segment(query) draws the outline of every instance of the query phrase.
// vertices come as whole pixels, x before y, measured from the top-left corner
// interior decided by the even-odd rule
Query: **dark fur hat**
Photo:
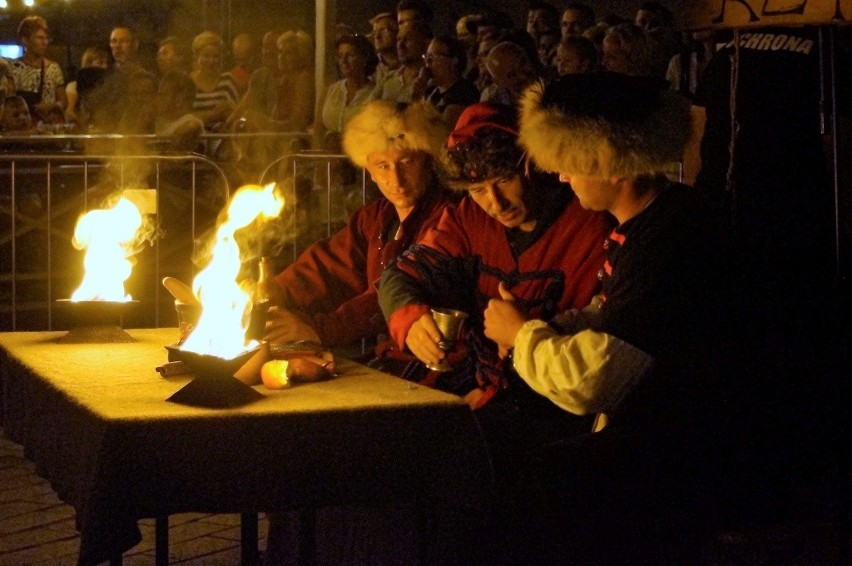
[[[621,177],[633,178],[664,172],[681,159],[685,145],[691,134],[691,120],[688,100],[666,88],[667,82],[651,77],[640,77],[605,72],[600,73],[564,76],[547,86],[536,84],[527,89],[521,100],[520,142],[539,166],[547,170],[602,178]]]

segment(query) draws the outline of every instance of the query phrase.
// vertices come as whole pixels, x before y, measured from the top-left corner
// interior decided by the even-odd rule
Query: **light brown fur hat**
[[[623,177],[632,178],[664,172],[681,159],[685,145],[691,133],[691,121],[688,101],[680,95],[665,88],[665,82],[651,77],[639,77],[608,73],[566,75],[545,87],[538,82],[526,90],[520,102],[520,122],[519,141],[536,163],[545,170],[601,178]]]
[[[369,154],[397,149],[407,149],[423,151],[438,159],[443,155],[450,129],[441,116],[431,103],[425,102],[414,103],[406,106],[383,100],[375,100],[369,102],[354,116],[348,122],[344,130],[342,142],[343,149],[353,163],[365,168]]]

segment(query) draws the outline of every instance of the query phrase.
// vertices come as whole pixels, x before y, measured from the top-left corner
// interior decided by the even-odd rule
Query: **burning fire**
[[[72,244],[77,249],[86,251],[84,259],[84,275],[82,283],[71,295],[71,301],[88,301],[93,300],[123,302],[131,301],[132,297],[125,292],[124,283],[130,276],[133,265],[129,258],[137,251],[138,232],[143,222],[142,215],[136,205],[123,196],[110,208],[90,211],[80,217],[75,228]]]
[[[242,256],[235,234],[255,224],[256,220],[264,221],[278,216],[284,205],[283,197],[275,191],[275,184],[265,186],[247,185],[239,189],[232,198],[224,220],[217,228],[209,264],[193,279],[193,291],[202,304],[202,312],[197,324],[180,348],[202,354],[210,354],[225,359],[231,359],[257,346],[256,340],[247,340],[245,336],[250,321],[253,302],[252,290],[241,287],[237,280],[242,266]]]

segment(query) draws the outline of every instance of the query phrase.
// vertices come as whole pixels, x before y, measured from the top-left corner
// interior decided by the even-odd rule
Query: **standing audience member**
[[[17,32],[18,38],[24,50],[23,55],[12,62],[11,73],[14,81],[16,94],[24,98],[35,122],[48,121],[49,116],[55,111],[63,114],[67,105],[67,98],[65,90],[65,82],[62,70],[58,63],[47,58],[46,55],[50,39],[47,21],[40,16],[25,16],[19,25]]]
[[[222,72],[223,60],[223,41],[219,35],[210,31],[205,31],[195,36],[191,44],[194,68],[189,75],[196,86],[196,96],[193,105],[193,110],[204,123],[207,129],[214,131],[221,127],[236,105],[237,99],[237,89],[232,75],[227,72]]]
[[[555,61],[556,52],[561,36],[558,30],[551,30],[540,33],[538,40],[538,54],[541,67],[545,76],[549,77],[556,74]]]
[[[577,35],[581,35],[595,24],[595,16],[593,8],[585,4],[577,2],[569,2],[564,9],[562,15],[560,24],[561,28],[561,34],[563,38]]]
[[[368,100],[375,85],[370,79],[378,60],[371,44],[365,37],[358,35],[344,35],[335,42],[338,70],[342,78],[328,86],[318,106],[317,117],[314,127],[315,146],[336,152],[340,152],[340,138],[349,119],[358,112]]]
[[[378,304],[376,285],[384,268],[437,221],[444,206],[450,199],[449,193],[440,185],[432,156],[440,149],[448,130],[438,113],[427,103],[412,104],[404,108],[388,101],[371,101],[347,123],[343,138],[343,149],[356,166],[365,167],[382,192],[382,198],[355,211],[344,228],[328,239],[313,244],[293,263],[276,276],[276,290],[267,323],[267,339],[274,342],[308,339],[330,346],[345,345],[364,338],[373,339],[387,329]]]
[[[741,290],[718,215],[699,192],[670,182],[661,171],[681,154],[690,130],[689,104],[658,79],[609,73],[564,76],[545,88],[531,88],[522,102],[520,142],[535,162],[570,183],[584,208],[612,213],[618,224],[607,241],[607,260],[602,270],[603,292],[586,309],[568,311],[555,325],[526,314],[524,307],[505,286],[485,312],[485,335],[512,352],[512,365],[529,386],[565,411],[581,415],[598,413],[597,432],[564,441],[515,462],[532,491],[519,484],[504,487],[509,512],[518,510],[511,502],[539,502],[525,515],[511,514],[520,540],[537,535],[556,550],[531,562],[549,563],[567,555],[580,564],[695,563],[683,554],[698,547],[693,537],[712,532],[707,512],[726,478],[725,451],[730,438],[726,412],[734,402],[735,387],[745,386],[745,379],[732,375],[742,322],[735,300]]]
[[[177,36],[169,36],[159,42],[156,58],[157,69],[159,76],[163,76],[170,71],[187,72],[187,67],[188,59],[183,42]]]
[[[372,77],[373,81],[377,86],[383,84],[390,72],[399,68],[400,64],[397,52],[397,43],[398,27],[395,16],[392,12],[384,12],[375,16],[370,20],[371,28],[371,37],[375,51],[379,61]]]
[[[383,84],[379,85],[372,94],[371,98],[403,103],[407,103],[413,101],[413,91],[415,82],[424,66],[424,56],[432,37],[431,30],[424,24],[418,20],[408,24],[404,29],[400,29],[397,41],[397,51],[401,66],[397,69],[388,74]]]
[[[282,131],[305,132],[314,119],[315,94],[313,44],[311,36],[302,30],[292,30],[283,33],[277,40],[279,74],[277,100],[273,114],[272,128]]]
[[[81,58],[81,69],[94,68],[107,69],[109,64],[108,55],[107,50],[99,46],[89,46],[84,49]],[[77,80],[76,79],[67,83],[66,88],[67,106],[65,112],[66,121],[70,123],[77,123],[77,117],[79,97]]]
[[[454,37],[447,35],[435,37],[431,42],[424,56],[425,72],[421,74],[421,81],[424,75],[429,75],[428,85],[423,93],[423,98],[433,104],[442,115],[449,126],[455,124],[465,107],[478,101],[480,94],[473,83],[462,77],[463,71],[466,67],[466,59],[464,47]],[[414,90],[419,90],[416,85]]]

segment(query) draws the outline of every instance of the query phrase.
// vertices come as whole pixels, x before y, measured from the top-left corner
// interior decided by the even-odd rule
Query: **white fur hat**
[[[680,95],[667,89],[664,81],[651,77],[639,77],[605,72],[600,73],[564,76],[545,87],[541,84],[534,84],[526,90],[521,100],[519,141],[536,163],[545,170],[602,178],[621,177],[632,178],[664,172],[682,158],[684,148],[691,132],[689,102]]]
[[[427,102],[418,102],[406,106],[383,100],[375,100],[367,103],[345,126],[342,141],[343,150],[355,164],[361,167],[366,166],[368,156],[373,153],[399,149],[407,149],[423,151],[438,158],[445,150],[446,142],[450,129],[432,104]]]

